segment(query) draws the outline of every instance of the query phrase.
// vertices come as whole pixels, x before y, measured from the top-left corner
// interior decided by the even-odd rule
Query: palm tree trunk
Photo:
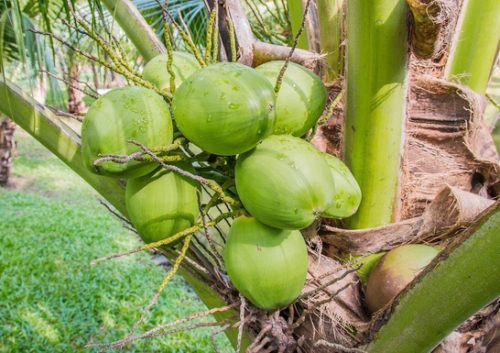
[[[13,156],[15,149],[15,145],[14,134],[16,125],[11,119],[5,118],[2,120],[0,115],[0,186],[4,186],[8,183],[10,175],[12,163]]]

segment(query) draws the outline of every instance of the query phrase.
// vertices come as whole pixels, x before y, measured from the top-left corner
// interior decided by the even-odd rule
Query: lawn
[[[124,229],[118,220],[98,203],[98,195],[75,174],[24,132],[17,133],[18,155],[15,160],[11,187],[0,191],[0,353],[57,352],[96,352],[83,346],[90,341],[108,341],[123,338],[140,314],[162,280],[165,271],[153,262],[150,253],[136,254],[123,259],[109,261],[93,267],[88,263],[94,258],[132,248],[140,243],[136,235]],[[141,328],[145,330],[193,312],[206,309],[178,275],[167,288]],[[130,346],[121,352],[214,352],[210,340],[210,330],[197,330],[149,340]],[[220,352],[232,351],[226,338],[220,335],[216,339]]]

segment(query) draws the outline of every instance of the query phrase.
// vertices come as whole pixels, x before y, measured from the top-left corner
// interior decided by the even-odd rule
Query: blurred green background
[[[83,346],[90,341],[99,342],[121,339],[126,335],[156,290],[166,272],[152,260],[151,254],[141,253],[91,266],[90,261],[97,257],[130,249],[140,244],[137,235],[123,228],[119,220],[98,203],[98,195],[74,173],[36,141],[19,129],[16,134],[18,150],[9,187],[0,189],[0,353],[57,352],[96,352]],[[185,315],[206,309],[180,276],[176,276],[166,289],[140,329],[141,332]],[[211,329],[185,332],[139,342],[120,352],[214,352],[210,339]],[[224,335],[216,335],[219,352],[230,352],[231,348]]]

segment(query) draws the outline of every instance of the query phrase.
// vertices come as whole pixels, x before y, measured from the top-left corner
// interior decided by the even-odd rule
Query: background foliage
[[[25,133],[18,133],[19,155],[14,164],[13,181],[15,188],[0,190],[0,304],[0,353],[55,352],[92,352],[82,347],[92,338],[97,341],[103,341],[122,338],[138,318],[144,305],[154,293],[164,274],[164,270],[151,261],[151,256],[145,253],[93,267],[89,263],[93,258],[110,253],[123,251],[139,245],[138,237],[123,228],[117,219],[96,203],[97,194],[77,175]],[[168,286],[141,329],[146,329],[204,309],[203,305],[180,277],[176,276],[173,282]],[[124,352],[209,352],[213,350],[209,337],[211,330],[194,330],[138,343]],[[221,352],[230,352],[230,346],[223,334],[216,337]]]

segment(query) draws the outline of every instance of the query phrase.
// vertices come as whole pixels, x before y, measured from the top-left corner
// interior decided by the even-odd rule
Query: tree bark
[[[4,186],[8,183],[11,171],[13,157],[15,149],[15,143],[14,134],[16,125],[10,118],[5,118],[2,120],[0,116],[0,186]]]
[[[83,101],[83,93],[76,88],[79,87],[80,73],[80,68],[73,55],[70,59],[68,70],[68,85],[67,89],[68,95],[68,100],[67,104],[69,113],[79,116],[83,114],[86,109],[85,105]]]

